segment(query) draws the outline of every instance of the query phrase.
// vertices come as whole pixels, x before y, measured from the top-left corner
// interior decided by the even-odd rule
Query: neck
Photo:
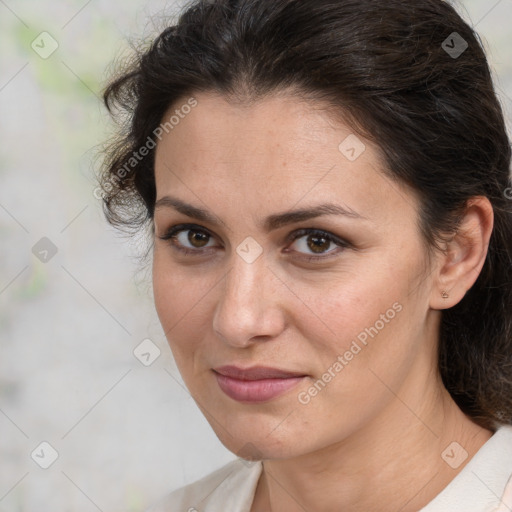
[[[479,426],[462,413],[438,378],[433,381],[430,389],[421,394],[401,390],[381,414],[343,440],[315,452],[284,460],[265,460],[251,512],[274,512],[282,510],[289,512],[319,511],[326,512],[366,512],[373,509],[382,512],[415,512],[427,504],[449,484],[493,433]],[[454,450],[445,451],[455,440],[461,447],[453,444]],[[460,455],[468,452],[468,456],[462,463]],[[451,466],[442,457],[443,451]]]

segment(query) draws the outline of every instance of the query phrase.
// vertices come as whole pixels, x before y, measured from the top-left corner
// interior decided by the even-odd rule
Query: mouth
[[[220,389],[228,396],[237,401],[247,403],[255,403],[268,401],[281,395],[288,391],[297,385],[308,376],[303,373],[268,367],[261,366],[257,366],[245,369],[234,366],[221,366],[223,367],[214,368],[213,371]]]

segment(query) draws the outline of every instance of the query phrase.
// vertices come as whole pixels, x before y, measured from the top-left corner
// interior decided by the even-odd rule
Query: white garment
[[[418,512],[512,512],[512,426],[501,426],[470,460],[459,474],[428,504]],[[201,479],[184,487],[178,489],[168,495],[160,502],[145,512],[250,512],[256,488],[262,469],[261,461],[252,462],[236,459]]]

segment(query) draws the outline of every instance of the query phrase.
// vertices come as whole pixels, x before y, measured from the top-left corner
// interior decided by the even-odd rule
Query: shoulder
[[[145,512],[224,512],[228,510],[237,510],[237,512],[249,512],[253,499],[255,491],[262,469],[262,462],[250,462],[240,459],[236,459],[196,481],[170,493]]]
[[[444,512],[448,510],[463,510],[467,512],[503,512],[512,510],[512,426],[506,425],[500,427],[472,458],[464,468],[444,490],[425,507],[420,512]]]

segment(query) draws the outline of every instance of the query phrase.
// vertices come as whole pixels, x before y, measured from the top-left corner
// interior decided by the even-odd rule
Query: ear
[[[494,223],[493,207],[487,197],[477,196],[470,199],[467,204],[465,213],[457,232],[446,244],[446,250],[437,255],[437,271],[436,278],[433,282],[430,300],[430,307],[437,310],[450,308],[460,302],[467,291],[473,286],[479,275],[486,259],[490,239]],[[447,298],[441,297],[444,291],[448,294]]]

